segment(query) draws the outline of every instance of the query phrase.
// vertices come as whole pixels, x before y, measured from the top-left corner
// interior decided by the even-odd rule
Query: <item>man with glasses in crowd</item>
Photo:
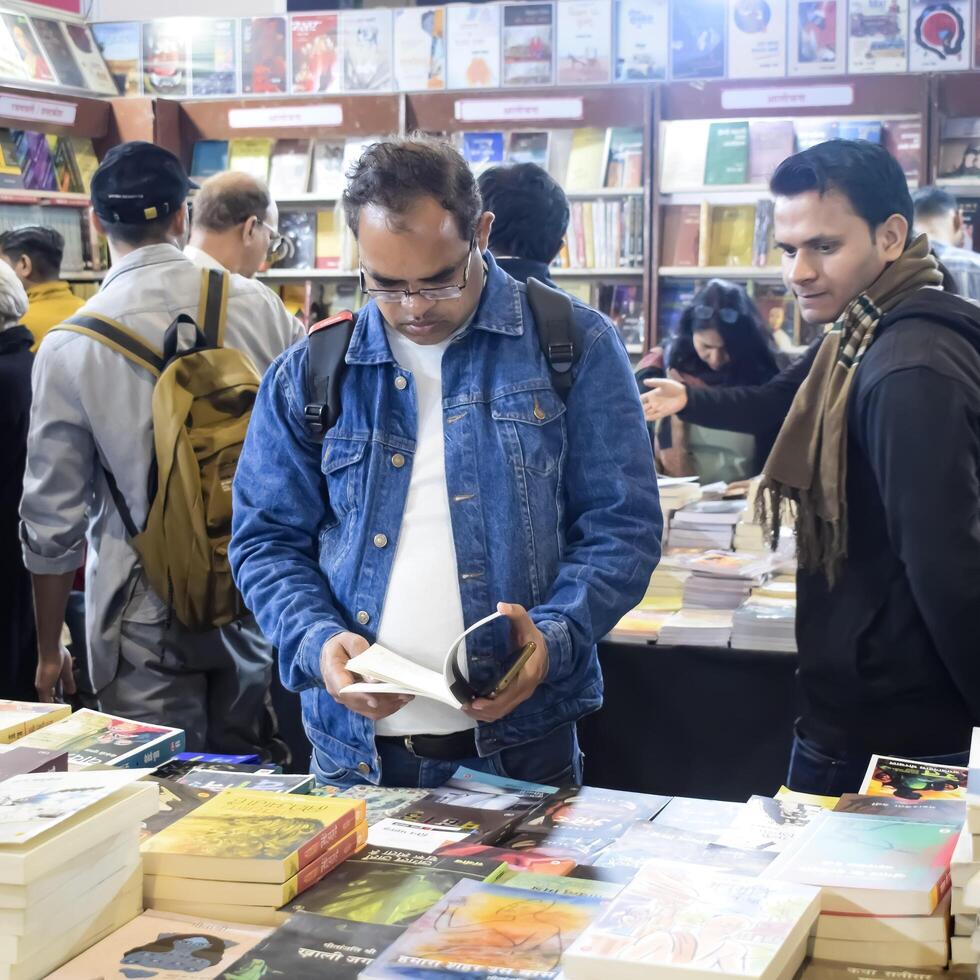
[[[68,593],[89,542],[86,566],[86,623],[90,677],[103,711],[137,720],[184,728],[189,750],[284,758],[284,747],[275,737],[274,717],[266,707],[273,653],[250,616],[222,628],[193,634],[172,617],[166,596],[155,594],[140,566],[115,499],[123,500],[137,528],[144,527],[148,509],[148,481],[154,456],[151,406],[155,376],[106,344],[78,332],[54,331],[46,337],[36,357],[33,376],[35,392],[21,510],[24,560],[34,579],[39,656],[36,687],[42,702],[74,690],[70,655],[59,643]],[[182,252],[188,229],[187,191],[193,187],[176,157],[154,144],[133,141],[110,150],[92,179],[93,225],[107,237],[113,264],[99,293],[88,302],[80,314],[113,321],[153,350],[161,351],[166,330],[178,315],[198,316],[203,274]],[[235,274],[227,286],[225,343],[248,354],[260,374],[296,339],[300,329],[272,292]]]
[[[369,146],[354,168],[344,199],[348,224],[359,244],[361,287],[370,300],[357,318],[342,380],[340,418],[321,440],[312,437],[304,419],[308,349],[302,344],[276,362],[262,384],[235,482],[234,529],[230,557],[242,595],[278,651],[285,686],[301,692],[304,722],[314,747],[312,768],[320,783],[439,786],[461,763],[484,772],[557,785],[582,782],[576,720],[600,706],[603,688],[595,644],[642,596],[660,554],[661,517],[651,450],[626,352],[608,319],[576,302],[572,308],[575,354],[570,391],[556,391],[524,288],[500,270],[487,247],[494,214],[485,211],[472,172],[448,143],[414,137]],[[458,709],[428,698],[344,691],[355,680],[346,663],[376,641],[441,674],[445,654],[460,632],[496,610],[504,617],[467,638],[462,660],[475,690],[491,690],[511,652],[533,641],[535,652],[506,691],[494,698],[479,696]]]
[[[268,259],[281,253],[284,241],[278,230],[279,217],[277,206],[265,185],[246,173],[228,171],[212,176],[203,183],[192,201],[192,217],[189,241],[184,250],[186,255],[200,267],[226,270],[251,279]]]

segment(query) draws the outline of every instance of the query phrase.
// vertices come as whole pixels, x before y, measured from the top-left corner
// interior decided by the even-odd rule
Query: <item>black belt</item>
[[[473,758],[477,755],[475,728],[464,731],[443,735],[418,734],[407,736],[379,736],[376,741],[400,744],[416,757],[444,761],[452,761]]]

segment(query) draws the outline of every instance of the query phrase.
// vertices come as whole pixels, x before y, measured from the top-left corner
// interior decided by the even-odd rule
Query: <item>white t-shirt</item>
[[[410,483],[387,591],[378,629],[378,643],[422,665],[441,672],[446,651],[465,628],[446,480],[442,397],[442,357],[453,338],[435,345],[419,345],[386,326],[389,343],[396,361],[410,377],[410,385],[400,393],[409,398],[413,380],[418,417],[417,446],[411,465]],[[476,722],[463,712],[427,698],[416,698],[396,713],[378,722],[375,731],[380,735],[447,734],[476,727]],[[465,648],[459,656],[464,662]]]

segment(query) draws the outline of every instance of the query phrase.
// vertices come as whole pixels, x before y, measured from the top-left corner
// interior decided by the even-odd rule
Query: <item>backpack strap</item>
[[[100,315],[79,313],[51,329],[77,333],[100,342],[158,378],[165,365],[164,358],[145,343],[143,339],[116,321]],[[129,537],[136,538],[140,531],[111,471],[102,463],[102,469],[111,495]],[[155,457],[151,469],[151,481],[155,475]]]
[[[575,343],[574,308],[568,295],[532,277],[527,280],[526,291],[537,328],[539,343],[548,364],[553,386],[562,400],[566,401],[572,386],[572,369],[578,359],[580,353]]]
[[[52,329],[77,333],[91,338],[112,349],[133,363],[158,377],[163,370],[164,360],[160,353],[153,349],[138,335],[116,321],[98,314],[77,313]]]
[[[355,317],[351,311],[346,311],[318,322],[308,328],[307,372],[307,393],[309,400],[304,409],[305,420],[312,437],[320,441],[325,434],[336,422],[340,413],[340,387],[346,365],[346,355],[353,333]]]
[[[224,343],[224,331],[226,321],[230,276],[225,270],[203,269],[197,320],[208,346],[213,347],[222,347]]]

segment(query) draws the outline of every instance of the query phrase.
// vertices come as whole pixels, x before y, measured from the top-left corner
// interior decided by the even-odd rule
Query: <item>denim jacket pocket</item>
[[[495,397],[491,403],[491,415],[495,422],[509,427],[503,441],[518,454],[518,465],[535,474],[549,477],[560,466],[565,446],[563,417],[565,413],[565,405],[551,387],[539,389],[513,392]]]
[[[324,441],[321,469],[326,482],[329,504],[338,522],[342,522],[348,513],[356,509],[358,499],[361,495],[365,478],[363,470],[368,464],[363,462],[368,446],[366,441],[328,436]]]

